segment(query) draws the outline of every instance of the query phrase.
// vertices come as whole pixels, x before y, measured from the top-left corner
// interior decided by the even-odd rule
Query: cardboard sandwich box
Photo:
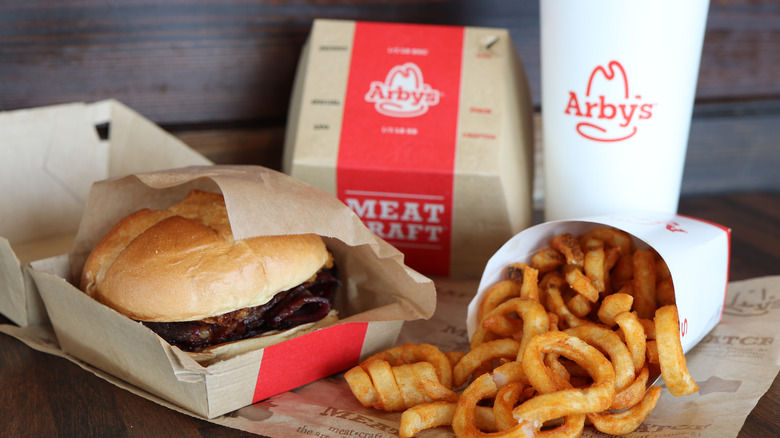
[[[684,352],[688,351],[706,336],[718,323],[723,315],[728,279],[730,252],[730,229],[717,224],[686,216],[667,213],[649,212],[630,212],[570,220],[550,221],[530,227],[509,240],[491,257],[482,276],[477,293],[468,308],[467,327],[470,339],[477,329],[477,314],[479,303],[492,285],[506,278],[506,267],[515,262],[528,263],[533,255],[543,248],[548,247],[552,238],[561,233],[570,233],[576,237],[596,228],[611,227],[628,233],[637,248],[654,250],[667,265],[674,288],[674,295],[679,317],[681,342]]]
[[[26,269],[42,297],[62,352],[148,394],[202,417],[213,418],[349,368],[376,352],[394,346],[404,320],[430,317],[435,309],[436,295],[432,281],[404,265],[401,253],[369,231],[352,211],[333,196],[282,173],[258,166],[195,166],[133,175],[96,182],[91,190],[71,253],[33,262]],[[95,246],[120,219],[143,208],[164,209],[179,202],[193,190],[223,193],[233,234],[236,239],[267,235],[320,234],[334,258],[342,285],[336,293],[333,306],[338,311],[338,321],[323,327],[303,327],[285,340],[267,345],[262,337],[252,339],[260,345],[246,352],[219,357],[187,353],[171,345],[142,324],[96,301],[76,287],[86,259]]]
[[[211,162],[159,127],[115,99],[91,103],[74,103],[0,113],[0,184],[4,189],[0,201],[0,312],[19,326],[47,325],[48,317],[34,285],[21,267],[32,261],[66,253],[71,250],[90,186],[95,181],[131,173],[194,165],[207,165]]]
[[[406,254],[406,264],[425,274],[478,278],[488,258],[510,237],[531,224],[533,151],[532,103],[524,68],[505,29],[387,23],[317,19],[301,56],[290,106],[284,154],[283,171],[335,195],[356,212],[371,230]]]

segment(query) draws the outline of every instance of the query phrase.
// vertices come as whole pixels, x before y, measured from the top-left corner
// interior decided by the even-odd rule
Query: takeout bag
[[[527,76],[506,29],[317,19],[302,53],[291,98],[283,163],[283,171],[335,195],[353,209],[371,230],[406,254],[406,264],[425,274],[478,279],[488,259],[507,239],[532,223],[533,111]]]
[[[335,197],[281,173],[258,166],[205,166],[139,174],[95,183],[92,187],[72,254],[34,262],[29,271],[42,296],[62,350],[67,354],[199,415],[212,418],[354,366],[369,355],[393,345],[404,320],[430,317],[435,307],[435,291],[432,281],[404,265],[400,252],[368,231],[357,216]],[[219,191],[224,195],[233,233],[237,239],[263,235],[314,233],[321,235],[334,256],[343,286],[337,293],[333,306],[339,311],[340,321],[336,324],[271,346],[207,365],[201,365],[177,348],[171,346],[144,326],[95,301],[74,286],[89,252],[119,219],[142,208],[162,209],[177,203],[192,189]]]
[[[694,346],[720,321],[723,311],[727,285],[730,254],[730,230],[720,225],[687,216],[653,212],[639,212],[635,213],[546,222],[524,230],[505,243],[490,259],[481,278],[477,293],[468,308],[467,325],[469,339],[474,333],[477,326],[476,315],[479,303],[489,287],[500,280],[506,279],[506,267],[513,262],[529,262],[532,256],[541,249],[548,246],[553,237],[562,233],[570,233],[577,236],[595,228],[610,226],[624,231],[630,234],[638,248],[652,248],[665,260],[671,273],[680,323],[681,341],[685,353]]]
[[[48,325],[46,310],[30,278],[24,274],[22,266],[32,261],[70,252],[91,184],[95,181],[131,173],[194,165],[208,165],[210,161],[158,126],[115,99],[91,103],[72,103],[4,112],[0,113],[0,187],[4,188],[0,201],[0,312],[20,327]]]

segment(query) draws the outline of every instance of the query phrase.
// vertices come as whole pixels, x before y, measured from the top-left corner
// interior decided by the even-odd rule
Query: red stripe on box
[[[254,403],[278,394],[304,385],[339,372],[358,364],[368,326],[368,322],[342,324],[326,328],[265,348],[253,398]]]
[[[449,275],[449,258],[451,242],[453,186],[464,31],[462,27],[357,22],[348,80],[337,165],[337,196],[358,214],[371,231],[395,246],[404,253],[405,263],[423,273]]]

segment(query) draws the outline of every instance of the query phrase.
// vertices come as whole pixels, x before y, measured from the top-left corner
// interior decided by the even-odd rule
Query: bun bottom
[[[327,315],[320,320],[299,325],[283,331],[270,332],[254,337],[225,343],[212,346],[196,352],[184,352],[188,356],[203,366],[207,366],[211,364],[229,359],[248,352],[264,348],[314,331],[335,324],[339,319],[336,310],[331,310]]]

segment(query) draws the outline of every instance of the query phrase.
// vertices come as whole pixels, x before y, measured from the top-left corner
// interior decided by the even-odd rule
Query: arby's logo
[[[579,135],[590,140],[601,142],[618,142],[632,137],[638,133],[640,121],[650,119],[653,114],[654,104],[645,102],[641,94],[633,94],[629,86],[629,78],[621,62],[612,60],[605,66],[598,66],[594,68],[588,79],[584,94],[569,90],[569,97],[564,113],[577,119],[576,130]]]
[[[424,82],[422,72],[418,65],[408,62],[393,67],[388,73],[384,81],[372,81],[368,91],[365,96],[365,102],[374,103],[375,110],[384,115],[392,117],[415,117],[426,113],[430,107],[439,104],[440,92]]]

